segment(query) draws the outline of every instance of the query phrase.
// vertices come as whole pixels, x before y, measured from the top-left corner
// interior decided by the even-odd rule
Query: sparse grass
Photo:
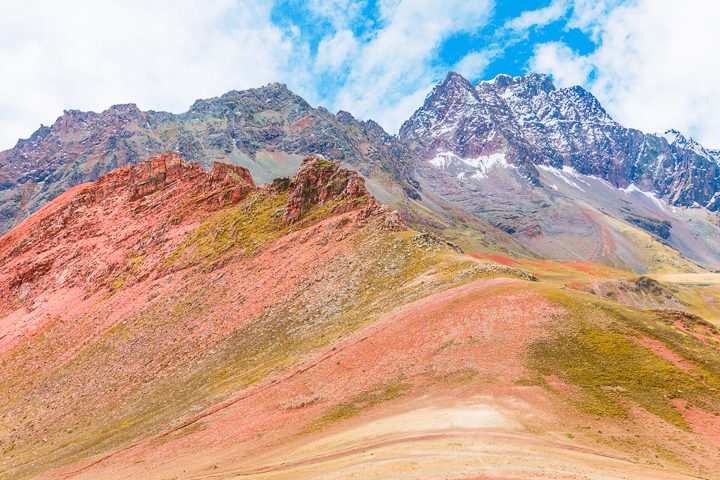
[[[564,381],[580,388],[583,395],[576,406],[589,415],[622,417],[626,415],[625,400],[630,400],[663,419],[681,428],[687,428],[682,416],[669,402],[674,398],[682,398],[712,411],[718,411],[717,393],[720,380],[717,367],[719,353],[695,338],[681,332],[659,312],[641,311],[633,308],[623,307],[570,292],[555,291],[547,294],[551,299],[562,304],[569,311],[564,321],[551,337],[540,339],[531,345],[531,366],[543,375],[557,375]],[[675,353],[694,362],[698,366],[690,374],[657,355],[634,340],[637,336],[648,336],[659,340]]]
[[[267,309],[243,322],[234,332],[201,351],[191,343],[201,341],[191,334],[181,340],[173,333],[192,331],[196,324],[212,314],[212,309],[237,300],[237,291],[215,285],[201,270],[205,283],[191,281],[163,297],[158,297],[118,327],[109,330],[82,349],[82,353],[53,372],[43,372],[27,391],[27,399],[53,384],[77,395],[88,389],[107,393],[108,403],[92,415],[80,410],[70,412],[62,424],[48,425],[48,438],[58,438],[52,429],[62,429],[64,448],[25,444],[14,450],[22,456],[44,454],[44,468],[86,457],[162,431],[190,410],[206,408],[243,388],[297,364],[311,352],[328,345],[374,321],[396,307],[422,297],[479,278],[484,272],[473,270],[478,261],[457,254],[442,240],[429,238],[412,231],[388,232],[375,225],[353,230],[349,247],[327,264],[317,265],[318,272],[299,272],[306,277],[298,288],[273,301]],[[297,222],[288,225],[281,217],[286,194],[263,195],[214,213],[167,259],[169,264],[201,268],[215,261],[242,262],[245,256],[270,245],[275,239],[296,229],[301,229],[346,205],[341,202],[323,205],[310,210]],[[404,393],[404,385],[391,386],[355,399],[333,415],[340,418]],[[127,360],[153,366],[143,372],[157,372],[152,380],[132,379],[134,387],[119,396],[114,392],[116,382],[127,385],[130,379],[115,367]],[[447,379],[461,383],[471,374],[466,372]],[[66,383],[85,378],[87,386]],[[100,302],[113,302],[116,296],[107,296]],[[63,433],[72,424],[73,434]],[[319,271],[322,281],[312,279]]]
[[[118,270],[109,286],[109,293],[112,293],[126,284],[134,277],[145,259],[146,255],[141,252],[135,252],[126,259],[124,265]]]
[[[251,255],[261,250],[277,238],[327,217],[336,211],[361,205],[367,201],[366,196],[349,199],[340,199],[313,206],[295,222],[288,222],[283,219],[283,215],[288,196],[288,192],[271,193],[260,190],[253,192],[240,204],[221,210],[213,214],[199,227],[174,251],[166,259],[166,267],[179,263],[184,267],[203,262],[210,263],[230,253],[246,255]]]
[[[349,401],[338,405],[332,408],[322,416],[305,427],[301,433],[304,434],[321,430],[329,426],[334,423],[348,419],[359,414],[363,411],[378,405],[384,402],[397,398],[403,395],[411,388],[406,384],[400,381],[396,381],[385,384],[378,385],[367,391],[359,394],[354,397]]]
[[[243,249],[243,254],[250,254],[288,231],[291,225],[282,220],[282,210],[287,200],[287,193],[270,195],[262,191],[255,191],[240,204],[214,213],[173,252],[167,258],[166,265],[172,265],[181,260],[185,267],[202,260],[209,261],[236,250]]]
[[[469,384],[478,379],[480,373],[477,369],[471,368],[463,368],[436,376],[436,379],[446,384],[453,386],[460,386]],[[488,378],[482,378],[488,382],[489,384],[493,378],[485,376]]]

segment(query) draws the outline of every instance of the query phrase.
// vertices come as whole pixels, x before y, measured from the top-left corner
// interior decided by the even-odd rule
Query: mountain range
[[[565,260],[587,259],[644,273],[672,263],[683,269],[720,268],[720,248],[717,244],[720,179],[720,155],[675,131],[653,136],[615,123],[591,94],[580,87],[557,89],[546,75],[531,74],[521,77],[500,76],[474,85],[453,71],[428,95],[424,104],[402,126],[398,135],[389,135],[374,121],[359,121],[345,111],[334,115],[321,107],[315,109],[280,83],[245,91],[233,91],[216,98],[196,101],[187,112],[180,114],[139,110],[135,105],[116,105],[101,113],[67,111],[50,127],[41,126],[32,136],[0,154],[0,231],[5,231],[71,186],[94,180],[112,170],[172,150],[206,168],[219,161],[246,167],[258,182],[293,174],[304,155],[321,154],[361,173],[375,197],[402,210],[410,223],[442,234],[468,248]],[[476,224],[471,228],[460,227],[467,218]]]
[[[101,113],[70,111],[0,155],[0,479],[313,479],[319,478],[518,479],[711,479],[720,466],[720,276],[718,181],[719,155],[674,131],[655,136],[620,126],[582,87],[556,89],[548,77],[534,74],[471,83],[452,71],[394,136],[375,123],[313,107],[279,83],[198,101],[186,113],[143,112],[133,105],[114,106]]]

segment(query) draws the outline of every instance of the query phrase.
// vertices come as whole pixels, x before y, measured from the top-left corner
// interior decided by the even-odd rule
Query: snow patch
[[[657,206],[662,210],[666,211],[669,209],[667,204],[653,193],[651,192],[646,192],[640,189],[633,183],[632,183],[627,187],[619,189],[627,193],[637,193],[643,195],[649,199]]]
[[[537,167],[554,175],[562,180],[569,185],[581,191],[585,192],[585,189],[578,184],[582,182],[586,186],[591,186],[585,179],[586,176],[579,173],[572,167],[568,166],[564,166],[560,169],[546,165],[538,165]],[[557,186],[553,185],[556,190]]]
[[[665,132],[658,135],[659,136],[666,139],[667,143],[671,145],[677,141],[677,139],[682,137],[682,136],[678,131],[674,130],[669,130]]]
[[[439,169],[446,169],[455,163],[458,167],[470,167],[473,171],[468,175],[469,172],[461,172],[457,174],[457,178],[462,179],[466,178],[485,179],[492,168],[510,168],[517,169],[517,167],[508,162],[504,153],[500,152],[493,153],[489,155],[483,155],[471,158],[462,158],[451,152],[441,152],[428,162]]]
[[[509,88],[506,88],[500,95],[500,97],[506,100],[513,96],[514,95],[513,91]]]
[[[451,152],[443,152],[437,154],[434,158],[429,161],[429,163],[438,168],[443,169],[447,167],[451,163],[453,159],[459,158]]]

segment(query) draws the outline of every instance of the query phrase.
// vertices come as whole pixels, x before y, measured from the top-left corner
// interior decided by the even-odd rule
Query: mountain
[[[317,153],[336,159],[369,176],[372,171],[383,170],[376,176],[393,178],[393,184],[412,192],[412,187],[403,180],[402,163],[397,161],[397,140],[386,134],[374,121],[360,122],[344,111],[334,115],[321,108],[313,108],[281,84],[271,84],[261,88],[229,92],[217,98],[196,101],[187,112],[180,114],[139,110],[135,104],[116,105],[101,113],[68,110],[50,127],[42,126],[29,139],[19,141],[14,148],[0,153],[0,233],[4,232],[71,186],[94,180],[116,168],[136,163],[171,150],[208,168],[216,161],[245,166],[259,182],[294,173],[303,156]]]
[[[590,93],[579,87],[556,89],[547,76],[534,74],[515,78],[504,75],[474,85],[452,71],[428,96],[423,106],[400,128],[399,140],[408,147],[414,177],[424,198],[462,209],[505,231],[535,255],[559,259],[588,259],[641,272],[660,268],[695,269],[691,262],[715,269],[720,268],[716,195],[720,186],[720,156],[677,134],[656,136],[625,128],[613,120]]]
[[[406,227],[402,214],[374,200],[361,176],[320,155],[303,158],[294,175],[258,185],[247,168],[214,162],[207,170],[172,153],[113,170],[95,181],[69,188],[0,239],[0,478],[86,479],[415,477],[420,478],[620,478],[683,479],[712,476],[719,465],[720,334],[714,320],[720,300],[716,285],[670,283],[589,262],[561,263],[484,254],[465,254],[442,238]]]
[[[374,121],[357,121],[349,112],[330,113],[321,107],[315,109],[280,83],[244,91],[233,91],[216,98],[196,101],[186,113],[143,112],[133,105],[114,106],[102,113],[68,111],[50,127],[43,127],[12,149],[0,153],[0,232],[6,231],[71,186],[94,180],[117,167],[134,164],[171,150],[207,169],[216,161],[246,167],[258,182],[294,174],[303,155],[321,154],[363,174],[368,189],[378,200],[397,208],[408,226],[445,237],[468,251],[569,261],[589,260],[641,273],[720,270],[719,219],[720,155],[673,130],[661,135],[646,134],[617,124],[590,93],[579,87],[557,89],[547,76],[534,74],[517,77],[501,76],[474,85],[452,71],[432,92],[396,135],[389,135]]]
[[[439,151],[449,150],[464,159],[501,154],[533,182],[538,178],[537,166],[560,168],[569,167],[581,174],[599,177],[621,189],[632,185],[667,200],[669,204],[688,207],[699,205],[714,211],[720,207],[716,202],[716,193],[720,188],[720,163],[717,155],[672,130],[663,136],[650,135],[621,126],[610,117],[592,95],[580,86],[556,89],[549,77],[537,73],[515,78],[502,74],[490,81],[481,81],[475,86],[452,71],[430,94],[422,107],[401,127],[400,138],[405,142],[419,145],[419,155],[431,158]]]

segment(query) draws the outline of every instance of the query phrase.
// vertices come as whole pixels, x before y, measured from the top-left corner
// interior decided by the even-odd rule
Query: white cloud
[[[590,33],[593,39],[597,41],[600,34],[600,29],[607,16],[612,10],[623,2],[623,0],[572,0],[572,15],[568,23],[568,27],[581,29]]]
[[[548,6],[538,9],[525,11],[517,17],[509,21],[505,24],[505,28],[515,31],[523,31],[535,26],[543,26],[559,19],[568,11],[568,0],[553,0]]]
[[[496,52],[489,50],[484,50],[482,51],[472,52],[466,55],[458,62],[453,67],[452,69],[464,77],[473,80],[481,77],[483,73],[495,56]]]
[[[567,46],[559,42],[549,42],[543,44],[537,45],[534,50],[534,55],[530,61],[530,70],[537,72],[547,72],[552,73],[555,84],[560,87],[566,87],[585,84],[592,69],[592,67],[586,58],[578,55]]]
[[[3,67],[0,95],[0,149],[12,146],[19,137],[27,137],[40,123],[51,124],[63,109],[103,110],[114,103],[134,102],[144,109],[185,111],[196,98],[214,96],[231,89],[254,87],[278,79],[294,47],[270,21],[270,7],[260,0],[207,0],[203,2],[160,0],[138,0],[112,1],[76,0],[61,2],[20,1],[6,0],[0,7],[0,63]]]
[[[368,42],[362,45],[353,59],[347,82],[342,89],[336,102],[338,107],[352,112],[362,118],[373,118],[390,131],[397,131],[400,125],[422,102],[410,104],[409,99],[415,99],[429,90],[437,74],[431,65],[433,56],[443,40],[453,33],[477,30],[486,23],[492,8],[491,0],[471,2],[463,0],[449,0],[441,3],[431,0],[390,0],[379,3],[382,26]]]
[[[322,39],[318,46],[315,62],[316,68],[323,70],[338,71],[350,59],[352,54],[357,51],[358,43],[353,33],[348,30],[341,30],[332,35],[326,37]]]
[[[588,68],[594,69],[593,78],[585,82],[614,118],[625,125],[652,132],[675,128],[687,132],[709,147],[720,147],[720,65],[717,61],[720,56],[720,30],[716,24],[720,14],[720,2],[688,1],[680,6],[672,0],[639,0],[599,13],[591,9],[584,12],[576,8],[576,24],[596,33],[600,45],[595,52],[583,57],[568,53],[566,48],[557,45],[538,50],[532,65],[564,79],[581,78]]]

